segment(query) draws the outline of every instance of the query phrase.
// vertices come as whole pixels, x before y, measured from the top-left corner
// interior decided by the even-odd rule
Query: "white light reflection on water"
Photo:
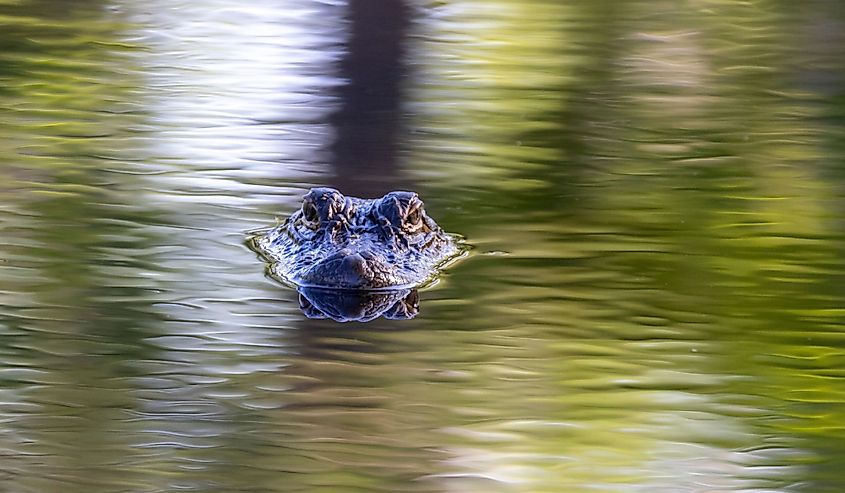
[[[130,362],[130,366],[149,377],[132,380],[139,403],[136,418],[145,425],[135,446],[142,454],[164,455],[198,473],[166,487],[201,487],[203,470],[216,471],[218,465],[193,463],[190,451],[206,449],[209,440],[232,435],[235,415],[281,406],[279,391],[250,388],[257,375],[279,373],[289,350],[286,336],[279,330],[300,317],[294,293],[273,286],[262,275],[261,262],[243,246],[246,231],[271,224],[275,213],[295,207],[304,183],[321,182],[320,154],[332,137],[325,118],[335,108],[330,89],[340,82],[332,75],[344,35],[343,10],[330,4],[268,1],[237,5],[225,1],[181,2],[150,2],[126,4],[134,28],[126,37],[144,48],[133,55],[144,80],[143,102],[150,121],[134,144],[141,159],[135,167],[140,176],[131,199],[166,213],[173,226],[158,229],[173,240],[159,257],[158,284],[169,295],[155,307],[166,320],[145,342],[158,350],[158,358]]]
[[[149,2],[128,4],[129,18],[136,27],[127,37],[144,48],[134,56],[145,81],[144,94],[140,95],[149,113],[150,129],[144,132],[137,151],[145,158],[137,169],[152,176],[137,199],[168,212],[177,225],[178,253],[162,260],[166,268],[216,279],[217,288],[226,288],[228,297],[245,300],[268,295],[259,288],[265,285],[253,254],[245,254],[243,243],[245,231],[271,224],[274,213],[297,206],[303,182],[320,181],[319,155],[332,135],[324,122],[334,103],[329,90],[339,82],[332,75],[344,33],[341,9],[327,4],[292,2],[253,2],[245,6],[223,1],[200,2]],[[244,337],[242,318],[223,310],[213,310],[213,299],[208,299],[207,283],[182,281],[177,288],[186,303],[211,310],[207,316],[221,326],[238,328],[231,336]],[[242,281],[245,274],[255,280],[257,291]],[[219,286],[219,275],[231,281]]]
[[[442,430],[465,444],[461,446],[443,448],[442,452],[452,457],[442,463],[447,472],[423,478],[438,484],[444,492],[465,493],[480,491],[521,491],[542,492],[569,491],[574,492],[602,490],[634,493],[659,492],[705,493],[714,491],[782,493],[801,490],[794,487],[771,487],[766,484],[779,484],[783,476],[794,476],[800,472],[798,467],[776,465],[786,460],[795,459],[798,454],[789,448],[770,447],[739,450],[703,444],[716,438],[733,440],[754,441],[753,434],[718,414],[687,412],[650,416],[651,423],[628,423],[632,427],[607,432],[582,423],[524,420],[486,425],[489,431],[450,429]],[[542,443],[541,434],[558,435],[562,431],[571,438],[556,454],[547,448],[530,450],[526,443]],[[651,443],[655,435],[665,439]],[[496,444],[484,448],[483,442]],[[467,446],[474,441],[478,446]],[[637,435],[644,441],[640,445]]]
[[[148,152],[154,161],[164,162],[178,178],[191,180],[184,186],[196,193],[206,190],[216,193],[243,195],[244,180],[252,177],[284,176],[289,181],[299,181],[321,170],[316,160],[330,133],[324,121],[334,107],[330,89],[340,83],[333,75],[333,65],[339,56],[344,34],[343,9],[319,3],[283,2],[255,2],[236,7],[225,1],[203,2],[147,2],[126,7],[136,12],[129,18],[144,27],[130,34],[134,42],[148,48],[136,57],[146,80],[144,99],[150,109],[155,131],[150,135]],[[254,195],[269,191],[253,185]],[[173,190],[162,190],[163,197]]]

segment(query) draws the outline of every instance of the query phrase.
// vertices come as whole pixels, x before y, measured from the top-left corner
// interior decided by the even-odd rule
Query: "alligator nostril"
[[[367,260],[358,253],[354,253],[351,255],[347,255],[343,260],[343,266],[347,272],[353,272],[361,276],[366,276],[369,270],[367,267]]]
[[[348,255],[343,258],[343,264],[348,267],[354,267],[356,271],[363,268],[365,263],[364,258],[360,255],[362,254],[354,253],[352,255]]]
[[[354,288],[359,288],[368,285],[372,280],[373,273],[368,265],[367,261],[360,253],[353,253],[342,258],[339,263],[337,271],[339,275],[340,284],[345,287]]]

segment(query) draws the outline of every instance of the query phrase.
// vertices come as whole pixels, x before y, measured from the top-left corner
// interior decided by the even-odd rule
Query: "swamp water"
[[[0,1],[0,492],[175,492],[746,492],[838,493],[845,490],[845,12],[838,1],[565,1],[477,0],[374,4],[361,1]],[[245,245],[247,234],[295,211],[305,190],[314,185],[334,186],[349,195],[372,197],[397,188],[418,191],[438,225],[467,237],[473,251],[420,294],[416,318],[341,324],[304,316],[296,292],[265,278],[264,265]]]

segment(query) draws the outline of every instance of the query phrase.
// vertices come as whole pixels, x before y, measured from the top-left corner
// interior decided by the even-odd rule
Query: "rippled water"
[[[845,11],[836,0],[732,2],[475,0],[398,2],[170,0],[134,1],[0,0],[0,420],[0,491],[21,492],[374,492],[841,492],[845,487],[845,312],[842,301],[845,276]],[[262,262],[246,247],[247,234],[295,211],[305,190],[314,185],[334,186],[351,195],[373,197],[394,189],[416,189],[441,227],[465,236],[474,250],[420,295],[417,318],[342,324],[305,318],[295,292],[266,278]]]

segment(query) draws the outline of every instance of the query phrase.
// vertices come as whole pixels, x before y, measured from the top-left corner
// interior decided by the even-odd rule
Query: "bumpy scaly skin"
[[[414,192],[391,192],[378,199],[362,199],[344,196],[337,190],[330,188],[314,188],[304,197],[302,208],[293,214],[281,225],[256,239],[255,243],[260,252],[273,262],[273,273],[301,287],[360,290],[405,289],[423,284],[435,274],[438,266],[460,252],[456,242],[425,214],[422,202]]]

